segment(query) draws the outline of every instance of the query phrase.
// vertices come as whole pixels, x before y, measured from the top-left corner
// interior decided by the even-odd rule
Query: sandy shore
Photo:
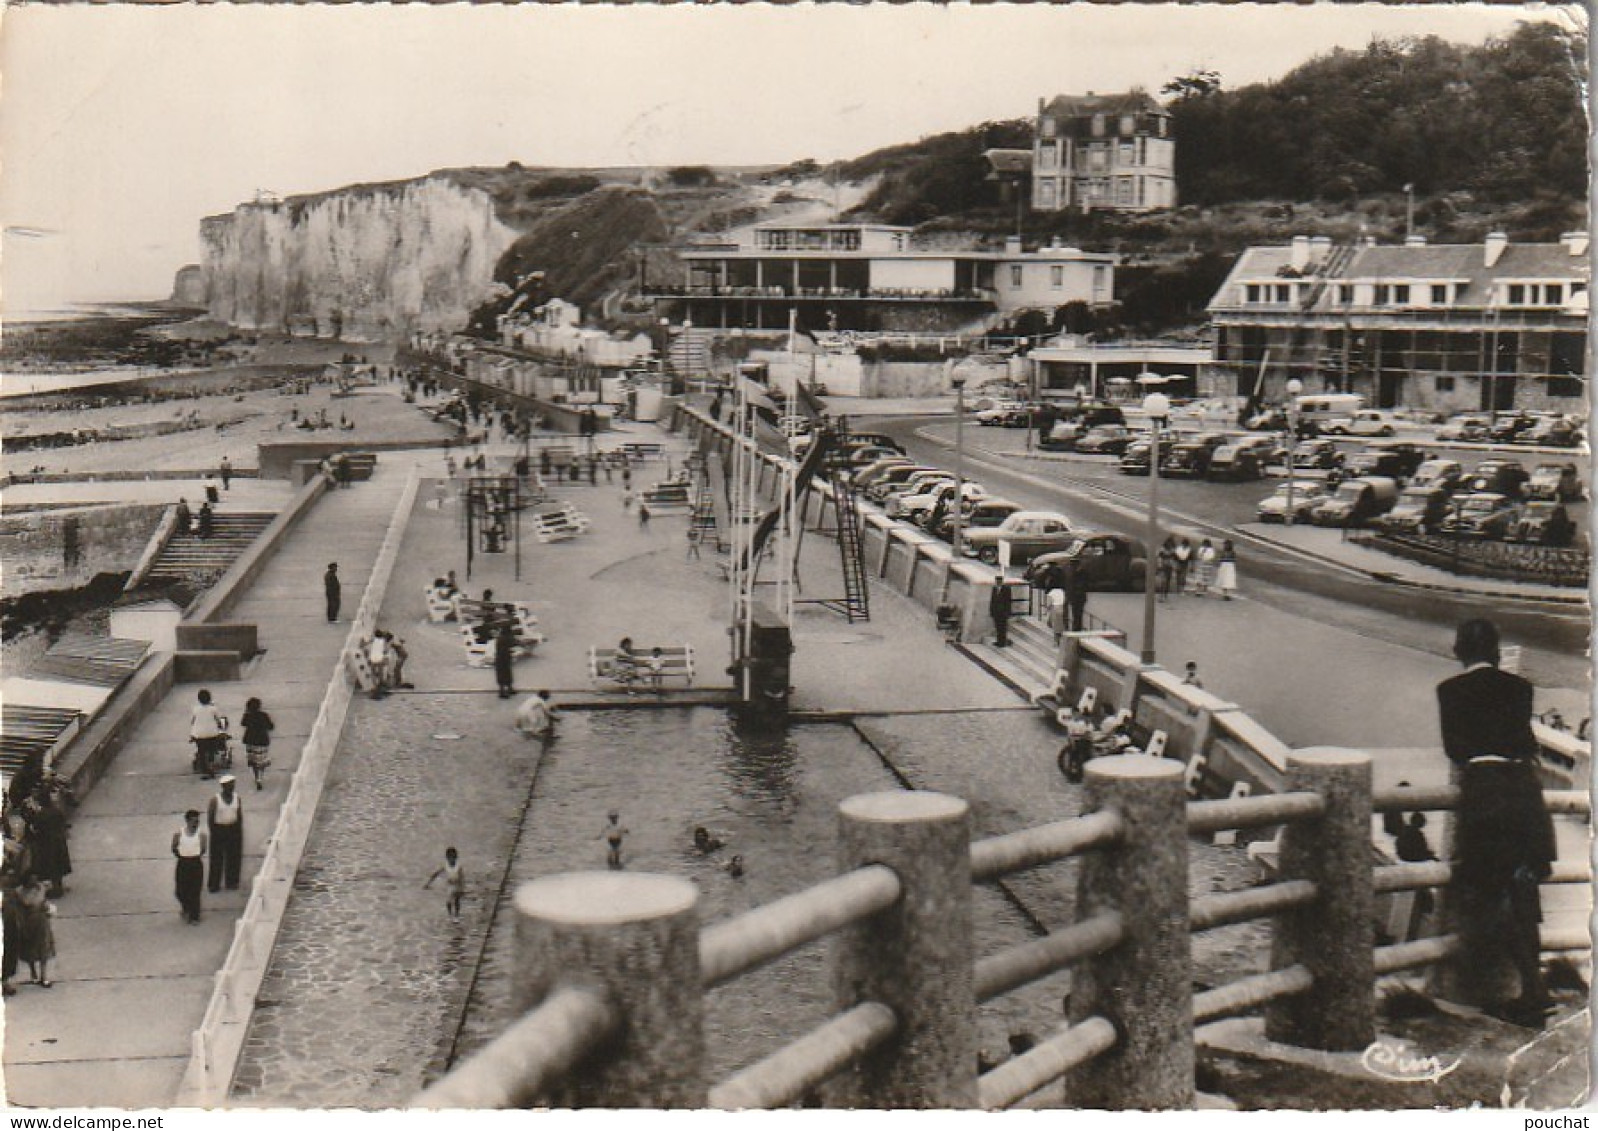
[[[214,467],[225,454],[236,468],[255,468],[257,443],[295,439],[338,438],[358,443],[415,439],[418,443],[454,434],[453,428],[431,422],[417,407],[403,403],[401,384],[384,382],[339,396],[332,385],[313,385],[306,394],[287,395],[279,387],[244,388],[288,380],[296,370],[308,376],[351,352],[385,368],[393,353],[390,347],[301,340],[280,340],[260,343],[240,363],[202,371],[151,377],[149,387],[184,390],[191,396],[149,403],[130,401],[97,407],[82,407],[98,394],[64,393],[52,398],[29,398],[33,407],[0,406],[0,430],[10,437],[194,419],[193,428],[163,435],[30,450],[8,450],[0,459],[0,470],[9,475],[33,472],[84,474],[126,470],[151,471]],[[296,410],[301,418],[315,418],[323,409],[334,423],[342,416],[355,421],[354,431],[296,429],[291,418]]]

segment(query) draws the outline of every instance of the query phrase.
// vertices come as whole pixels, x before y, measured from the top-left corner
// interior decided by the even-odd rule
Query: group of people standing
[[[1230,539],[1223,540],[1218,548],[1209,538],[1202,539],[1196,548],[1186,536],[1174,535],[1167,537],[1158,550],[1156,565],[1156,592],[1161,599],[1168,599],[1172,593],[1204,596],[1214,592],[1229,601],[1238,590],[1237,559],[1234,544]]]
[[[0,916],[3,920],[3,974],[0,985],[6,997],[16,992],[15,979],[23,962],[29,967],[31,984],[50,989],[50,964],[56,953],[52,919],[56,911],[52,900],[66,894],[65,878],[72,870],[68,838],[68,816],[71,805],[70,789],[48,769],[34,775],[23,771],[14,778],[6,796],[3,821],[3,858],[0,862]]]
[[[182,918],[190,925],[200,923],[202,890],[206,886],[211,893],[238,889],[241,881],[244,833],[244,813],[242,801],[236,790],[236,778],[231,774],[224,774],[217,780],[218,792],[206,801],[205,826],[201,826],[201,810],[191,808],[185,812],[182,826],[173,834],[170,847],[175,860],[175,892]],[[207,858],[209,862],[209,880],[206,884]]]

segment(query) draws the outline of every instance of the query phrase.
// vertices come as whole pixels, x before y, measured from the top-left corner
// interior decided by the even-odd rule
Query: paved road
[[[1244,549],[1244,571],[1252,598],[1310,621],[1352,629],[1362,635],[1446,657],[1454,624],[1471,615],[1492,615],[1509,639],[1526,647],[1526,673],[1541,685],[1578,688],[1587,687],[1585,652],[1589,616],[1583,607],[1517,606],[1497,598],[1415,591],[1332,570],[1267,546],[1257,545]],[[1147,480],[1120,476],[1111,468],[1086,461],[1040,462],[969,454],[972,447],[998,441],[1005,429],[968,430],[968,475],[1021,504],[1063,511],[1092,526],[1141,534],[1143,525],[1135,517],[1146,505]],[[1205,533],[1232,537],[1234,521],[1252,519],[1252,504],[1262,492],[1260,484],[1220,484],[1161,480],[1162,507],[1212,519],[1194,526]],[[923,417],[876,421],[870,426],[900,438],[912,456],[945,465],[952,463],[948,447],[923,437],[919,431],[932,423],[952,433],[947,421]]]

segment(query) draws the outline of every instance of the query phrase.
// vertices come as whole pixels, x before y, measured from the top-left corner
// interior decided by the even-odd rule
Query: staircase
[[[713,336],[711,331],[695,328],[680,331],[673,337],[668,348],[668,359],[671,370],[684,377],[695,377],[707,375],[710,370],[711,355],[710,344]]]
[[[709,459],[702,462],[696,474],[697,487],[690,519],[690,538],[702,545],[713,545],[718,552],[725,550],[726,546],[721,537],[721,526],[718,522],[716,500],[712,476],[713,468]],[[719,457],[715,462],[715,468],[719,469]]]
[[[219,574],[227,569],[254,541],[276,516],[273,512],[232,512],[215,514],[212,537],[203,540],[193,533],[174,533],[165,546],[146,576],[146,583],[184,579],[200,573]]]
[[[1030,616],[1015,615],[1008,625],[1009,645],[1004,648],[993,647],[991,622],[987,623],[979,640],[963,642],[964,649],[997,676],[1032,702],[1053,691],[1059,652],[1052,631],[1042,622]]]

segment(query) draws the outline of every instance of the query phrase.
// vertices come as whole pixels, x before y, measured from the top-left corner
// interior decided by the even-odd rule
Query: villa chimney
[[[1425,235],[1412,233],[1406,236],[1404,247],[1424,247],[1428,243]]]
[[[1302,271],[1309,266],[1311,242],[1309,236],[1293,236],[1290,251],[1290,265],[1294,270]]]
[[[1494,267],[1508,246],[1508,239],[1506,234],[1502,232],[1490,232],[1486,237],[1484,247],[1484,263],[1486,267]]]
[[[1585,257],[1588,251],[1589,243],[1589,237],[1586,232],[1578,231],[1573,231],[1561,234],[1560,241],[1566,249],[1568,254],[1573,257]]]
[[[1062,245],[1061,244],[1060,237],[1055,236],[1051,238],[1049,246],[1052,249],[1060,249]]]
[[[1009,236],[1005,238],[1004,250],[1006,255],[1017,256],[1022,255],[1022,239],[1018,236]]]

